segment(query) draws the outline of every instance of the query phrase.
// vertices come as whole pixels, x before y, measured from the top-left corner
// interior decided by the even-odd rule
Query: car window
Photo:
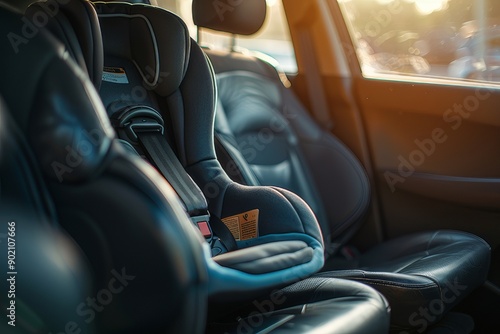
[[[263,27],[257,34],[250,36],[236,36],[236,49],[243,51],[248,50],[260,52],[277,60],[282,69],[288,73],[297,73],[297,66],[294,51],[282,2],[281,0],[267,0],[268,8],[268,12],[266,20]],[[188,25],[192,37],[196,39],[196,27],[193,22],[191,8],[192,0],[156,0],[157,5],[173,12],[180,16]],[[231,49],[231,35],[229,34],[215,32],[202,29],[199,38],[200,44],[215,49]]]
[[[384,73],[409,75],[423,77],[436,77],[460,80],[476,80],[500,83],[500,2],[485,0],[337,0],[349,29],[360,65],[365,76],[377,77]]]

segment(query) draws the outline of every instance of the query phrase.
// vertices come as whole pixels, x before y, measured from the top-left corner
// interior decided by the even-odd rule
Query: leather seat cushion
[[[444,314],[485,281],[489,267],[490,253],[490,246],[480,238],[469,233],[445,230],[424,232],[401,237],[384,243],[374,248],[361,256],[358,269],[352,270],[343,270],[318,273],[318,277],[332,277],[352,279],[369,285],[381,292],[394,307],[392,311],[392,324],[404,328],[413,327],[420,328],[422,324],[422,319],[428,318],[426,323],[433,323],[438,321]]]
[[[327,333],[387,333],[389,329],[389,318],[390,308],[383,296],[366,286],[357,282],[338,279],[315,277],[311,277],[274,292],[269,296],[255,300],[246,310],[239,309],[232,315],[228,316],[226,321],[220,321],[216,324],[210,324],[207,333],[236,332],[265,332],[270,327],[274,328],[273,333],[304,333],[308,332]],[[237,323],[229,321],[241,317]]]

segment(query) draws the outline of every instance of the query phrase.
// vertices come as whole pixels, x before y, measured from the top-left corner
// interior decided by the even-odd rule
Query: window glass
[[[263,53],[277,60],[283,70],[289,73],[297,73],[297,65],[286,18],[281,0],[267,0],[268,8],[267,17],[263,27],[257,34],[250,36],[236,36],[236,49],[242,51],[249,50]],[[192,0],[156,0],[157,5],[173,12],[180,16],[188,25],[192,37],[196,39],[196,27],[193,22],[191,8]],[[202,45],[207,46],[213,49],[231,49],[231,35],[202,29],[199,38]]]
[[[494,0],[338,0],[346,21],[364,74],[372,76],[382,73],[393,73],[409,75],[443,77],[461,80],[477,80],[495,82],[500,82],[500,1]]]

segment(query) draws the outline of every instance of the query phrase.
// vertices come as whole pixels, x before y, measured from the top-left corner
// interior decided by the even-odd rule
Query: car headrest
[[[257,32],[262,26],[266,17],[266,0],[238,0],[234,1],[212,0],[193,0],[192,5],[193,21],[199,27],[207,28],[218,31],[241,35],[251,35]]]
[[[154,91],[161,96],[168,96],[178,89],[184,79],[187,70],[191,43],[188,29],[184,22],[174,14],[165,10],[147,5],[115,2],[108,3],[96,2],[94,4],[102,27],[104,46],[104,52],[107,57],[125,58],[133,62],[148,89]]]
[[[36,2],[30,5],[26,11],[25,16],[32,22],[36,24],[40,21],[44,20],[44,16],[48,20],[46,26],[50,32],[62,42],[67,48],[69,53],[81,68],[86,71],[97,90],[99,90],[102,78],[103,64],[103,46],[101,32],[97,15],[93,6],[88,0],[71,0],[61,1],[49,0]]]

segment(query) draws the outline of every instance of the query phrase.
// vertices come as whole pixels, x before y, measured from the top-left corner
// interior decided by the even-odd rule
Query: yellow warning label
[[[228,217],[222,219],[222,221],[228,228],[230,230],[236,241],[252,239],[258,237],[258,226],[259,210],[255,209],[240,214]]]
[[[238,216],[232,216],[221,220],[223,221],[223,222],[228,228],[236,240],[240,240],[240,231],[239,220]]]

